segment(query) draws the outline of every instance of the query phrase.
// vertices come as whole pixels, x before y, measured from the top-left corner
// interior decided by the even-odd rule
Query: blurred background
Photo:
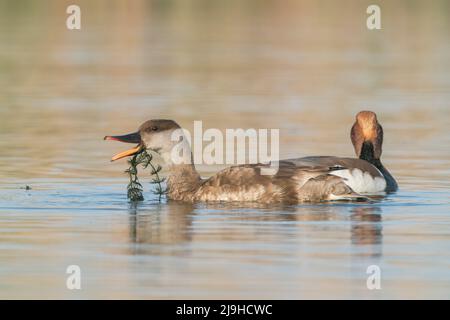
[[[397,298],[448,298],[450,293],[450,216],[450,136],[450,2],[417,0],[272,1],[246,0],[72,1],[0,0],[0,298]],[[238,207],[231,205],[183,205],[171,203],[155,204],[145,178],[146,201],[134,207],[126,200],[126,161],[109,162],[110,157],[127,146],[103,140],[103,135],[129,133],[149,118],[168,118],[191,130],[194,120],[203,120],[203,128],[280,128],[280,158],[314,155],[354,156],[349,134],[356,112],[365,109],[376,111],[386,133],[382,160],[399,182],[400,192],[374,204],[304,205],[287,208]],[[65,270],[69,264],[82,266],[82,291],[67,291]],[[382,266],[382,291],[366,289],[366,267],[371,264]],[[380,5],[382,30],[366,29],[367,9],[370,4]],[[81,6],[81,30],[66,29],[67,7],[72,4]],[[218,167],[198,166],[202,175],[212,174]]]
[[[376,1],[381,8],[382,30],[368,30],[366,26],[366,8],[372,1],[170,1],[76,1],[81,8],[82,30],[66,29],[66,8],[74,1],[0,1],[0,147],[3,151],[0,157],[0,177],[86,177],[91,176],[120,177],[122,164],[108,164],[111,154],[122,149],[122,145],[101,141],[104,135],[133,131],[144,121],[153,118],[171,118],[190,130],[193,120],[202,120],[204,128],[280,128],[281,157],[323,154],[353,156],[353,150],[349,138],[349,131],[357,111],[367,109],[377,112],[385,130],[384,162],[396,173],[402,183],[415,177],[415,170],[426,169],[428,174],[449,178],[450,48],[448,38],[450,5],[448,1]],[[199,168],[206,172],[218,168]]]

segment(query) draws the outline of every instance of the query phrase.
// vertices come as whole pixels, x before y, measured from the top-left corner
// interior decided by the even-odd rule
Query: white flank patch
[[[372,177],[369,172],[364,172],[359,169],[354,169],[350,170],[339,170],[330,172],[330,174],[340,177],[344,178],[344,182],[353,190],[358,193],[368,193],[372,194],[377,193],[384,192],[386,187],[386,180],[381,177]]]

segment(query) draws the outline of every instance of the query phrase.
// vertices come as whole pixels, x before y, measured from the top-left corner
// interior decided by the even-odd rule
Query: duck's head
[[[103,140],[114,140],[127,143],[132,143],[137,144],[135,147],[117,154],[112,157],[111,162],[125,157],[135,155],[144,149],[159,152],[166,161],[169,158],[173,149],[179,142],[179,140],[174,140],[174,133],[178,133],[178,138],[182,133],[181,127],[176,122],[172,120],[156,119],[158,120],[148,120],[141,125],[137,131],[129,134],[114,136],[105,136]]]
[[[361,111],[356,116],[356,120],[351,130],[351,138],[355,151],[356,155],[360,158],[368,161],[380,159],[382,152],[383,134],[383,130],[381,126],[378,122],[376,114],[371,111]]]

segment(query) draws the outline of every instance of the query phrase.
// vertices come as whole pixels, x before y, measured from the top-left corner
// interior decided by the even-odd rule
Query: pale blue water
[[[223,204],[200,204],[158,203],[149,199],[135,207],[126,202],[123,184],[112,180],[97,181],[60,181],[32,182],[32,190],[19,190],[20,184],[13,183],[3,187],[0,199],[1,291],[1,298],[304,298],[447,298],[450,284],[448,280],[450,263],[449,238],[449,197],[446,191],[402,191],[381,201],[369,204],[309,204],[287,207],[242,207]],[[82,291],[70,291],[65,287],[66,267],[73,264],[80,265],[82,272]],[[369,265],[379,265],[382,273],[381,290],[368,290],[366,286],[366,270]]]

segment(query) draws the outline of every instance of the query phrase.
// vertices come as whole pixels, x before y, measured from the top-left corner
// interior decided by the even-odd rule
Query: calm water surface
[[[112,1],[80,2],[83,14],[82,31],[71,32],[64,28],[66,2],[0,1],[0,225],[0,298],[336,298],[450,298],[450,80],[449,7],[447,1],[382,2],[383,30],[370,32],[365,28],[366,2],[348,0],[345,6],[333,1],[278,2],[232,1],[212,5],[205,1],[135,2]],[[280,153],[283,158],[311,155],[354,155],[348,134],[356,112],[367,108],[376,111],[385,130],[383,161],[400,183],[400,191],[374,203],[307,204],[287,207],[250,205],[157,203],[147,179],[143,178],[146,200],[134,206],[126,200],[126,162],[109,163],[110,156],[124,148],[122,144],[102,141],[103,135],[130,132],[148,118],[171,118],[190,129],[194,120],[202,120],[205,128],[280,128]],[[80,265],[82,272],[82,291],[66,289],[67,265]],[[367,266],[378,265],[382,271],[381,290],[367,290]],[[199,171],[206,177],[220,168],[199,166]]]

